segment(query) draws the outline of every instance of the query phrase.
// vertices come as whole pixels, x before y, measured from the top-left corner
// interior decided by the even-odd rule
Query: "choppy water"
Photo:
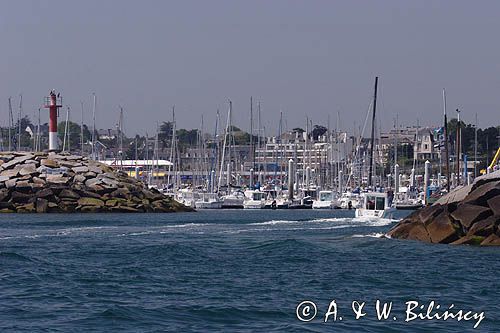
[[[386,332],[454,332],[473,331],[474,321],[404,321],[405,302],[411,300],[427,303],[434,300],[446,308],[453,302],[456,309],[484,311],[486,318],[476,331],[500,332],[500,249],[432,245],[380,238],[395,222],[388,220],[376,221],[352,219],[351,212],[333,211],[207,211],[187,214],[103,215],[0,215],[0,331],[101,332],[117,331],[136,332]],[[309,323],[296,319],[296,306],[303,300],[313,301],[317,306],[317,317]],[[377,321],[374,305],[376,299],[394,302],[390,320]],[[323,322],[328,305],[334,298],[337,302],[339,315],[343,320]],[[366,317],[355,321],[351,306],[352,300],[365,301]]]

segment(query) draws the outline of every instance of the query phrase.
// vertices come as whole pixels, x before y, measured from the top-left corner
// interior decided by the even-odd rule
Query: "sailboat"
[[[206,150],[204,137],[204,133],[203,116],[201,122],[201,129],[198,133],[197,137],[198,141],[198,147],[200,166],[199,168],[202,172],[204,176],[201,179],[203,183],[201,187],[203,191],[198,194],[195,200],[195,209],[218,209],[222,208],[223,201],[219,197],[218,193],[214,192],[212,184],[213,180],[212,173],[208,168],[208,162],[206,159]]]
[[[220,193],[224,174],[224,166],[226,165],[226,187],[225,195],[221,196],[222,203],[221,204],[221,208],[243,208],[244,196],[238,191],[233,191],[231,181],[232,183],[232,166],[234,161],[233,158],[232,153],[234,149],[235,141],[233,133],[232,118],[232,101],[229,100],[229,107],[226,125],[220,162],[220,169],[218,177],[217,192]],[[225,154],[227,149],[227,155]]]
[[[391,196],[387,193],[370,191],[362,194],[362,206],[356,209],[355,214],[356,217],[382,218],[392,218],[394,213],[396,210],[392,204],[393,195]],[[373,187],[373,162],[375,133],[376,106],[377,98],[378,77],[375,78],[374,92],[372,116],[371,141],[370,142],[370,160],[368,182],[369,187]]]

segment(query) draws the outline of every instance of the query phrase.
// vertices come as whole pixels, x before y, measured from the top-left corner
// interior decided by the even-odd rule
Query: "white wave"
[[[216,225],[218,224],[200,223],[188,223],[184,224],[174,225],[169,225],[158,227],[159,228],[181,228],[194,227],[198,227],[210,225]]]
[[[250,225],[271,225],[288,224],[292,224],[299,223],[302,221],[290,220],[270,220],[270,221],[251,223],[247,224]]]
[[[360,227],[355,225],[339,225],[324,227],[316,226],[318,227],[311,226],[306,224],[301,227],[291,227],[279,228],[281,229],[267,227],[255,228],[245,229],[227,230],[223,230],[218,233],[225,234],[236,234],[245,233],[262,232],[266,232],[270,231],[273,232],[280,231],[278,232],[287,231],[313,230],[330,230],[347,228],[356,227]],[[265,225],[260,224],[264,227]]]
[[[306,222],[322,223],[325,222],[347,222],[352,221],[352,218],[322,218],[320,219],[314,219]]]
[[[247,225],[276,225],[299,224],[322,223],[339,223],[348,224],[348,226],[356,227],[363,226],[385,226],[397,221],[398,220],[386,219],[376,219],[365,217],[360,218],[323,218],[308,220],[299,221],[297,220],[273,220],[262,222],[250,223]]]
[[[353,219],[353,222],[358,223],[362,223],[363,226],[384,226],[389,225],[397,221],[398,220],[386,219],[385,218],[375,219],[367,217],[361,217],[359,218]]]
[[[88,231],[96,230],[111,229],[115,229],[119,227],[107,226],[95,226],[91,227],[82,227],[66,228],[61,230],[66,230],[71,232]]]
[[[142,232],[138,232],[126,233],[118,235],[118,237],[134,236],[138,236],[151,234],[154,232],[150,231],[140,231]]]
[[[143,230],[139,230],[132,232],[128,232],[117,235],[117,237],[135,236],[139,236],[155,234],[166,234],[176,232],[175,229],[180,229],[192,227],[199,232],[196,228],[210,225],[214,225],[216,224],[198,223],[188,223],[186,224],[172,225],[168,225],[151,227],[147,229]]]
[[[296,224],[301,223],[305,224],[312,223],[318,223],[333,222],[337,223],[338,222],[347,222],[352,221],[352,218],[319,218],[321,219],[304,220],[298,221],[300,220],[273,220],[262,222],[250,223],[247,225],[270,225],[291,224]]]
[[[383,233],[374,233],[370,234],[364,234],[366,235],[357,234],[350,236],[353,238],[367,238],[365,237],[372,238],[384,238],[385,234]]]

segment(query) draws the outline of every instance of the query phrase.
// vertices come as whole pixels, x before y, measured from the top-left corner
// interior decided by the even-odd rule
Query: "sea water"
[[[392,220],[355,219],[353,211],[271,210],[225,210],[175,214],[0,215],[0,332],[111,332],[435,332],[500,331],[500,249],[434,244],[388,239],[382,236],[397,222]],[[483,313],[485,318],[473,329],[476,320],[439,319],[424,317],[431,301],[434,307],[432,314],[449,309]],[[417,302],[423,318],[408,320],[407,302]],[[383,306],[391,310],[389,316],[379,318]]]

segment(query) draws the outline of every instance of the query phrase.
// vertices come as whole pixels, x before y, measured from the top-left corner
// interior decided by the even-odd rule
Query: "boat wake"
[[[369,234],[357,234],[350,236],[353,238],[386,238],[384,233],[373,233]]]

